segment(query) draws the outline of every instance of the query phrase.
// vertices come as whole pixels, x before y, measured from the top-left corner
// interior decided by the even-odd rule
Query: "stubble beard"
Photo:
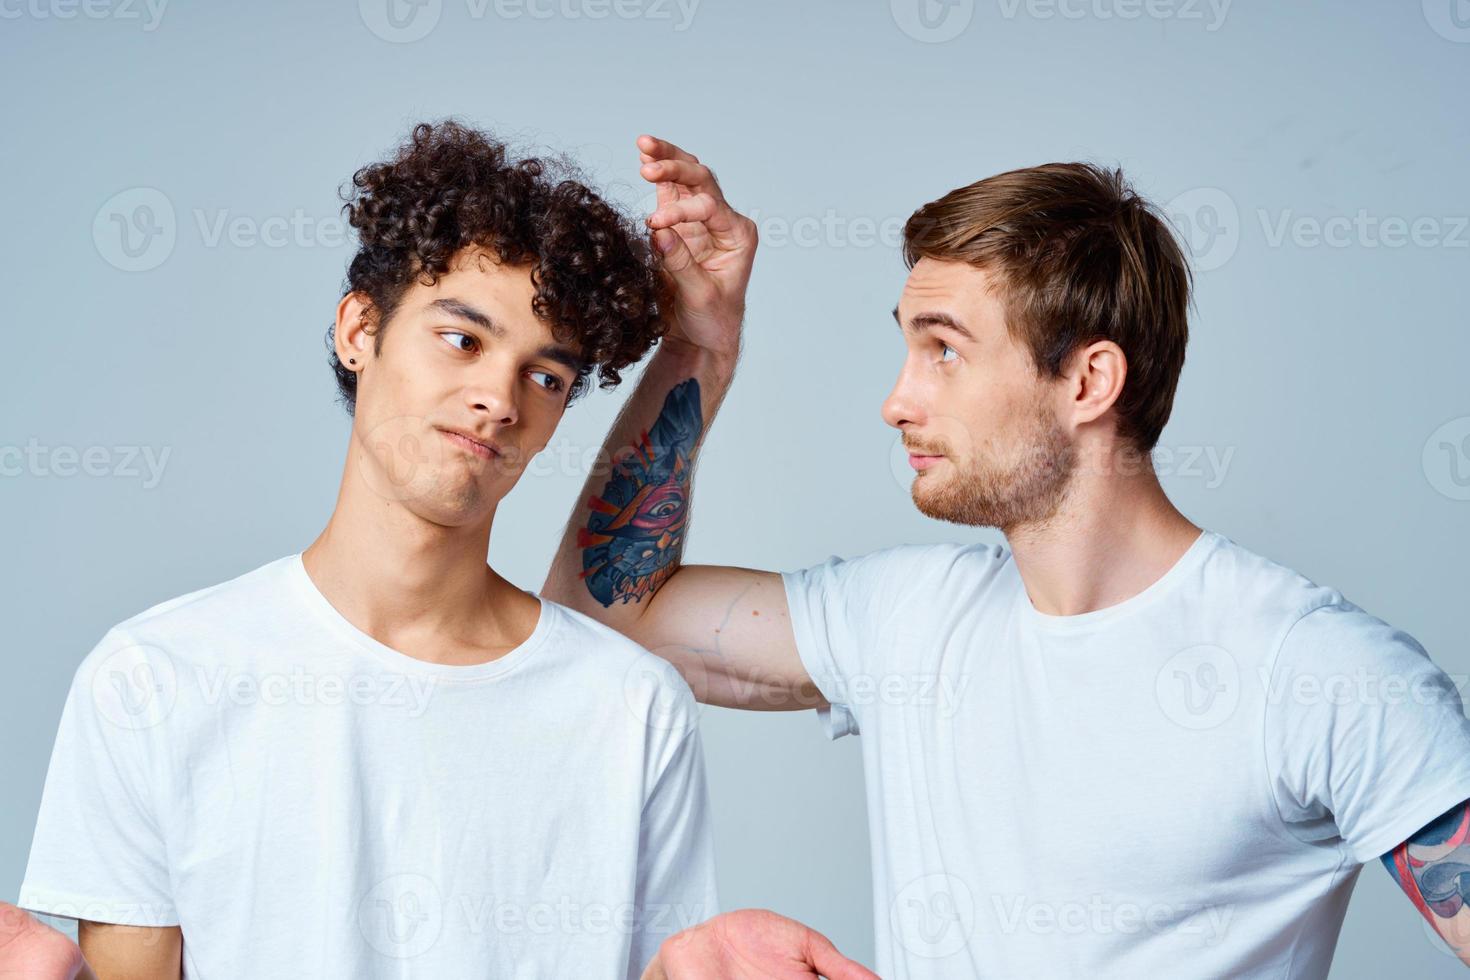
[[[945,479],[936,479],[941,474],[931,470],[917,474],[911,493],[916,507],[928,517],[961,525],[997,528],[1007,532],[1014,528],[1048,522],[1064,504],[1077,464],[1077,451],[1044,403],[1036,403],[1014,444],[1019,448],[1009,460],[997,461],[978,452],[964,464],[946,455],[947,466],[957,470]]]

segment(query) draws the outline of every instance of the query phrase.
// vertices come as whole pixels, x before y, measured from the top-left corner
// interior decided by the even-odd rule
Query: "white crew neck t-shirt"
[[[1470,732],[1456,687],[1413,639],[1324,588],[1207,530],[1160,580],[1123,603],[1072,617],[1037,612],[1005,546],[903,546],[783,575],[800,657],[833,709],[823,712],[830,736],[861,732],[872,840],[878,973],[888,980],[987,978],[1324,978],[1359,870],[1470,795]]]
[[[708,807],[695,705],[688,687],[668,664],[591,619],[542,598],[539,622],[528,640],[495,661],[467,666],[432,664],[400,654],[352,626],[315,587],[297,553],[224,583],[163,603],[111,629],[81,665],[63,710],[19,905],[38,912],[103,922],[182,927],[185,977],[206,980],[314,977],[637,978],[664,938],[715,913],[716,892]]]

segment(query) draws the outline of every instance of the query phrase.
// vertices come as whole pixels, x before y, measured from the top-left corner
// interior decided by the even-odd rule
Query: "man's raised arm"
[[[727,204],[712,172],[692,155],[665,141],[642,135],[639,139],[643,178],[658,186],[657,208],[647,223],[676,294],[670,327],[609,434],[601,457],[612,465],[594,469],[574,510],[541,594],[610,625],[676,665],[701,701],[725,706],[764,709],[812,708],[824,704],[800,663],[779,574],[739,568],[682,565],[682,554],[689,527],[693,472],[699,448],[732,379],[738,357],[746,289],[757,243],[755,225]]]

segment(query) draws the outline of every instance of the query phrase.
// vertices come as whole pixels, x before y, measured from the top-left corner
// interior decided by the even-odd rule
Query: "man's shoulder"
[[[562,622],[562,631],[557,644],[571,659],[575,670],[609,678],[651,671],[655,681],[662,686],[688,691],[688,686],[674,667],[629,637],[581,612],[542,597],[542,601],[551,607]]]
[[[1344,602],[1343,593],[1332,587],[1319,583],[1284,563],[1248,548],[1217,532],[1207,532],[1216,536],[1217,544],[1203,565],[1202,576],[1207,595],[1215,599],[1228,595],[1232,616],[1253,613],[1270,617],[1289,625],[1317,609]]]
[[[1427,670],[1437,670],[1426,649],[1414,636],[1367,611],[1335,591],[1330,598],[1309,607],[1292,621],[1280,646],[1278,661],[1281,668],[1300,673],[1340,673],[1347,671],[1376,673],[1385,677],[1417,675]]]
[[[1003,543],[971,542],[939,542],[935,543],[910,543],[895,545],[869,552],[863,558],[883,562],[908,569],[929,569],[938,572],[960,569],[970,573],[992,571],[1005,565],[1010,559],[1010,549]]]
[[[1235,621],[1255,621],[1269,626],[1280,642],[1275,648],[1298,661],[1298,666],[1345,663],[1361,659],[1376,661],[1408,654],[1412,659],[1425,656],[1422,646],[1411,635],[1362,608],[1337,588],[1323,584],[1286,565],[1224,538],[1207,566],[1205,585],[1208,594],[1229,596],[1228,613]]]
[[[295,556],[288,556],[271,561],[228,579],[159,602],[112,626],[91,656],[103,655],[122,646],[135,646],[158,650],[171,656],[207,648],[196,642],[226,632],[237,633],[252,626],[257,628],[271,619],[286,592],[288,564]]]
[[[1004,544],[942,542],[923,544],[899,544],[859,553],[851,557],[832,555],[824,562],[786,574],[793,575],[825,571],[854,576],[881,577],[897,581],[912,581],[916,579],[947,579],[957,576],[970,580],[979,580],[995,575],[1010,564],[1010,551]]]
[[[595,693],[598,700],[621,691],[621,704],[642,724],[654,724],[682,732],[693,726],[697,718],[697,706],[689,684],[672,664],[614,629],[576,610],[542,597],[542,602],[548,605],[561,624],[555,643],[559,653],[556,669],[578,689]]]

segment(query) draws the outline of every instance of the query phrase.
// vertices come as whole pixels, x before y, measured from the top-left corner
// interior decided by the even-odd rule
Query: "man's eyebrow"
[[[555,344],[550,344],[542,347],[536,352],[536,356],[548,359],[563,365],[578,374],[587,367],[586,361],[570,348]]]
[[[430,303],[429,308],[472,323],[498,338],[505,336],[506,329],[476,308],[455,298],[440,298]],[[537,350],[535,356],[551,360],[579,373],[586,367],[586,361],[570,347],[558,344],[548,344]]]
[[[483,329],[495,337],[503,336],[505,329],[480,310],[460,300],[453,298],[440,298],[430,303],[428,308],[471,323]]]
[[[957,320],[949,314],[941,312],[923,312],[916,315],[910,319],[910,327],[916,331],[922,331],[930,327],[938,326],[945,327],[954,331],[969,340],[975,341],[974,335]],[[893,311],[894,320],[899,323],[902,330],[902,325],[897,306]]]

